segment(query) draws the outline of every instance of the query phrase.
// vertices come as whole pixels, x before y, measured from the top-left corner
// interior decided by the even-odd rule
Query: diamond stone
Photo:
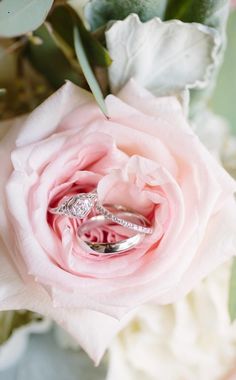
[[[66,206],[67,212],[67,214],[71,215],[80,219],[82,219],[86,217],[91,211],[94,205],[94,199],[92,198],[87,197],[86,194],[80,194],[79,196],[73,197],[69,199]]]

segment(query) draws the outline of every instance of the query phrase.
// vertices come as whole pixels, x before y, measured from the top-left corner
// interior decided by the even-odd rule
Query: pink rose
[[[231,7],[234,8],[236,7],[236,0],[231,0]]]
[[[143,303],[152,300],[159,303],[169,303],[188,292],[201,278],[235,253],[236,227],[236,209],[233,194],[236,188],[235,182],[214,159],[191,130],[186,121],[180,103],[173,97],[157,98],[130,81],[117,97],[109,95],[106,100],[110,121],[102,115],[91,94],[69,83],[65,85],[32,113],[26,120],[11,128],[0,144],[1,172],[1,198],[0,231],[3,239],[0,260],[1,275],[0,292],[1,309],[30,309],[49,315],[75,336],[95,361],[100,359],[112,337],[127,319],[123,318],[120,324],[114,317],[120,318]],[[141,245],[127,254],[111,258],[99,258],[89,255],[79,243],[76,237],[78,222],[62,216],[54,216],[48,213],[48,207],[55,204],[65,195],[90,191],[97,186],[99,201],[122,205],[144,215],[152,221],[154,228],[153,234],[146,237]],[[111,228],[106,232],[109,240],[115,239],[120,232]],[[90,237],[95,240],[98,234],[102,236],[104,231],[95,231]]]

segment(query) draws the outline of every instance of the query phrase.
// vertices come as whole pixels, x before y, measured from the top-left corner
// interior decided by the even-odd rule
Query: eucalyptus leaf
[[[231,273],[229,289],[228,308],[229,313],[231,321],[232,323],[236,318],[236,258],[234,258]]]
[[[204,24],[218,29],[225,26],[229,7],[229,0],[172,0],[168,0],[168,2],[165,17],[166,20],[174,19],[178,19],[185,22],[196,22]]]
[[[107,67],[111,65],[112,61],[108,51],[102,46],[100,42],[95,39],[87,30],[81,22],[78,25],[80,32],[82,41],[87,53],[89,59],[92,64],[96,66]]]
[[[165,12],[167,0],[145,0],[147,1],[139,0],[92,0],[85,6],[85,16],[90,26],[93,31],[104,25],[111,20],[122,20],[126,18],[129,14],[134,13],[138,14],[141,20],[145,22],[151,19],[156,16],[162,18]]]
[[[195,88],[203,88],[208,86],[218,58],[217,54],[221,41],[218,33],[202,25],[194,24],[188,24],[173,20],[168,22],[162,22],[160,19],[156,18],[144,23],[140,21],[137,15],[132,14],[124,20],[115,22],[112,25],[106,32],[106,38],[107,46],[113,62],[109,69],[109,78],[112,92],[117,93],[129,79],[133,78],[140,84],[158,96],[178,93],[186,89]]]
[[[53,0],[1,0],[0,3],[0,37],[15,37],[37,29],[44,21],[46,19],[47,15],[53,4]]]
[[[79,62],[89,86],[97,102],[103,113],[107,116],[107,111],[102,92],[97,81],[95,76],[93,72],[88,59],[84,48],[83,45],[79,30],[77,26],[74,26],[74,41],[76,54]]]
[[[58,47],[53,38],[47,29],[45,25],[42,25],[34,34],[42,40],[42,44],[36,45],[30,42],[28,46],[26,51],[26,55],[31,63],[35,69],[45,76],[49,83],[55,88],[59,88],[65,81],[67,79],[81,86],[85,86],[85,81],[83,76],[78,72],[74,68],[67,59],[62,51]]]

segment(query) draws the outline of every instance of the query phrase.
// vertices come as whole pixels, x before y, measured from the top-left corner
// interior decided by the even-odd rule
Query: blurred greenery
[[[11,335],[14,331],[16,329],[33,321],[38,321],[42,319],[42,317],[32,312],[23,310],[21,311],[6,311],[0,312],[0,345],[4,343]]]
[[[96,30],[104,25],[108,22],[112,20],[122,20],[126,18],[129,14],[133,13],[137,13],[142,21],[146,21],[151,19],[156,16],[162,18],[164,14],[167,0],[145,0],[147,1],[139,0],[118,0],[92,0],[86,5],[85,10],[85,16],[89,24],[92,31]]]
[[[214,94],[211,102],[211,106],[215,112],[227,118],[230,124],[232,130],[236,133],[236,10],[230,14],[228,25],[228,42],[224,62],[221,69]]]
[[[225,22],[228,12],[228,8],[229,0],[172,0],[168,0],[167,7],[165,15],[166,20],[174,19],[178,19],[188,23],[192,22],[196,22],[208,25],[215,28],[220,29],[224,26]]]
[[[112,62],[108,52],[102,45],[93,35],[93,34],[86,29],[82,21],[76,12],[71,7],[67,6],[57,6],[51,14],[48,20],[52,27],[54,32],[60,37],[60,40],[64,41],[71,50],[72,48],[75,58],[74,45],[73,32],[74,22],[78,26],[83,44],[85,50],[89,60],[92,66],[97,66],[108,67]],[[60,44],[57,46],[61,47]]]
[[[16,40],[10,39],[4,39],[0,40],[0,89],[7,89],[6,93],[0,90],[0,119],[4,119],[18,115],[32,110],[48,96],[53,90],[64,82],[65,77],[70,79],[76,83],[82,83],[84,88],[84,78],[81,72],[73,70],[72,60],[68,61],[68,58],[63,50],[54,41],[50,32],[50,28],[43,27],[36,32],[31,36],[24,36]],[[230,14],[228,25],[228,44],[225,57],[213,97],[210,102],[211,108],[216,112],[227,118],[232,129],[236,132],[236,108],[234,104],[236,96],[236,10]],[[101,45],[91,36],[89,45],[87,35],[81,36],[83,43],[90,51],[86,52],[89,57],[97,55],[103,62],[98,62],[90,61],[92,65],[104,65],[109,64],[109,58],[106,54]],[[61,36],[61,29],[62,25],[58,26],[60,20],[59,7],[57,11],[57,19],[53,20],[51,15],[50,21],[58,35]],[[31,66],[23,58],[23,51],[27,52],[31,57]],[[72,31],[70,31],[70,45],[74,50]],[[28,45],[28,50],[24,50],[26,45]],[[42,43],[46,36],[46,43]],[[43,30],[42,34],[39,33],[42,28]],[[68,34],[68,29],[65,35],[65,38]],[[97,50],[102,54],[97,54]]]
[[[33,43],[31,43],[27,46],[26,53],[27,56],[34,68],[35,68],[42,74],[46,77],[48,81],[53,87],[58,88],[63,85],[66,79],[70,80],[75,83],[79,85],[83,85],[83,78],[78,70],[76,71],[72,69],[72,65],[67,59],[59,47],[58,47],[49,31],[44,24],[33,34],[42,40],[42,43],[37,45]]]
[[[27,349],[23,357],[11,367],[0,372],[0,380],[73,380],[90,380],[94,379],[99,380],[105,380],[107,370],[105,360],[96,368],[94,364],[88,356],[82,349],[74,350],[70,348],[65,349],[58,344],[53,330],[49,333],[43,334],[31,334],[29,338]]]
[[[233,323],[236,318],[236,296],[235,298],[236,290],[236,259],[234,258],[232,266],[229,288],[228,307],[231,323],[232,321]]]

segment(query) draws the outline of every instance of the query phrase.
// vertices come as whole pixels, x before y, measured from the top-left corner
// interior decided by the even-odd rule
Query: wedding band
[[[144,235],[140,233],[134,235],[123,240],[116,242],[91,242],[82,238],[82,236],[89,232],[93,229],[106,224],[111,224],[115,223],[111,220],[106,219],[105,215],[96,215],[87,220],[79,226],[78,231],[78,237],[81,243],[85,243],[93,252],[89,253],[97,256],[103,254],[112,256],[113,255],[124,253],[130,250],[135,247],[144,239]],[[134,218],[139,219],[139,216],[130,212],[123,211],[122,214],[126,214],[124,215],[129,218],[131,217]]]
[[[55,214],[64,215],[73,218],[83,219],[90,214],[93,208],[99,213],[103,215],[106,219],[136,232],[144,234],[152,234],[153,230],[148,220],[144,216],[140,216],[139,221],[142,221],[142,224],[137,224],[122,218],[113,213],[108,209],[111,207],[119,208],[122,206],[106,205],[99,205],[98,200],[97,192],[94,191],[89,193],[83,193],[72,196],[68,198],[65,198],[63,202],[59,203],[57,207],[53,208],[49,208],[49,212]]]
[[[119,209],[124,210],[123,207],[119,206],[107,205],[107,207],[102,206],[97,204],[96,208],[107,220],[111,220],[115,223],[139,233],[146,234],[152,234],[153,230],[150,226],[150,222],[142,215],[135,213],[129,212],[133,215],[135,215],[139,217],[139,221],[143,222],[141,223],[143,224],[137,224],[117,216],[117,215],[109,211],[109,208],[112,207],[119,210]]]

